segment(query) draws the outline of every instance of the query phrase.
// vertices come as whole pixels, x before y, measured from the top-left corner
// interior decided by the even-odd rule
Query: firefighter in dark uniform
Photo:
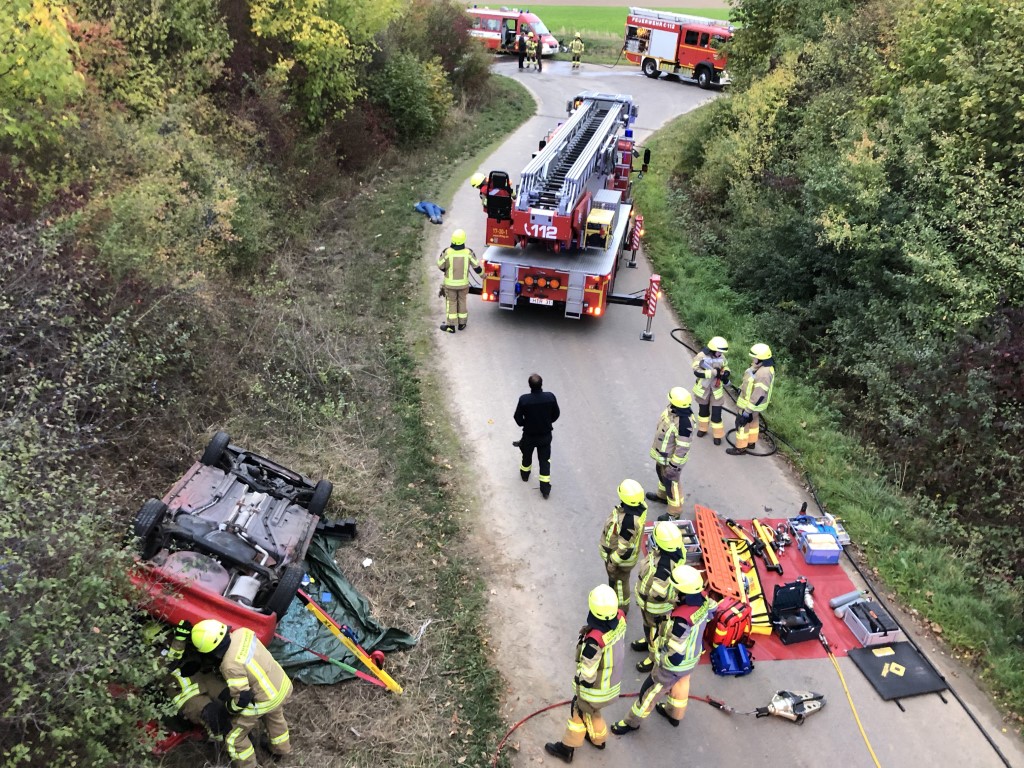
[[[519,70],[523,70],[527,52],[527,41],[524,33],[521,31],[517,39],[516,47],[518,59],[518,66]]]
[[[540,489],[544,499],[548,498],[551,489],[550,476],[550,461],[553,424],[561,413],[554,393],[542,391],[542,377],[534,372],[529,377],[528,381],[530,392],[520,397],[514,415],[515,422],[522,428],[522,438],[514,443],[520,450],[522,455],[520,474],[523,481],[528,481],[531,473],[533,452],[536,450],[539,463],[539,473]]]

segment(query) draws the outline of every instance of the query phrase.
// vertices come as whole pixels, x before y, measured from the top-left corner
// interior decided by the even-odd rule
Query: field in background
[[[546,6],[534,3],[528,7],[544,22],[559,41],[565,44],[575,32],[579,32],[583,39],[610,36],[621,39],[624,35],[625,21],[628,14],[628,6],[603,6],[599,7],[564,4]],[[729,9],[723,6],[718,8],[675,7],[657,6],[654,10],[663,10],[675,13],[699,16],[724,20],[729,18]]]

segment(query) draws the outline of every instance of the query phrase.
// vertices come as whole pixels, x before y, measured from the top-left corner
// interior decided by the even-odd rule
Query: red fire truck
[[[719,48],[732,38],[732,26],[726,21],[630,7],[626,23],[624,55],[629,62],[640,65],[644,74],[654,79],[665,72],[696,83],[702,88],[727,85],[730,81],[726,66],[726,56]]]
[[[638,114],[630,96],[583,92],[567,105],[569,117],[548,135],[521,174],[518,190],[513,190],[507,172],[491,171],[486,182],[486,249],[483,254],[483,282],[480,290],[484,301],[495,302],[501,309],[512,310],[521,303],[564,308],[565,317],[601,316],[610,302],[642,306],[646,297],[618,296],[612,293],[620,258],[627,247],[635,253],[641,228],[636,224],[631,195],[632,173],[646,171],[651,151],[644,150],[639,170],[633,164],[641,155],[629,128]]]
[[[527,35],[532,31],[539,42],[539,52],[545,56],[551,56],[559,50],[559,43],[539,17],[528,11],[504,8],[498,9],[482,8],[475,6],[466,9],[471,18],[470,34],[490,49],[503,53],[514,53],[516,49],[516,38],[521,33]]]

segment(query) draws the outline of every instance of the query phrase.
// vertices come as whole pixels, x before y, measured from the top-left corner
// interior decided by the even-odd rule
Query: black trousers
[[[531,469],[534,450],[536,450],[539,467],[539,477],[542,482],[548,482],[550,477],[551,435],[537,436],[529,436],[524,434],[520,441],[520,448],[522,455],[521,469],[526,470]]]

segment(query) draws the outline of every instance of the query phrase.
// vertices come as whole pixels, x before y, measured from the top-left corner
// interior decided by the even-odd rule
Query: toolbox
[[[710,654],[711,663],[714,674],[722,676],[743,676],[753,671],[754,666],[753,659],[745,645],[741,643],[735,646],[718,645],[713,648]]]
[[[797,547],[802,554],[806,563],[814,565],[821,564],[838,564],[840,557],[843,548],[832,535],[827,533],[799,533],[797,541]]]
[[[679,528],[686,556],[685,563],[698,568],[703,568],[703,555],[693,520],[679,519],[671,521]],[[645,554],[651,550],[653,543],[653,529],[656,522],[647,522],[645,526],[644,539],[642,543],[642,553]]]
[[[862,647],[880,644],[886,644],[906,640],[905,634],[891,616],[876,602],[868,600],[859,600],[847,606],[844,618],[845,623]]]
[[[807,586],[806,580],[799,580],[782,585],[775,585],[770,614],[770,620],[783,644],[787,645],[818,638],[822,627],[822,622],[812,609],[806,607],[805,601]]]

